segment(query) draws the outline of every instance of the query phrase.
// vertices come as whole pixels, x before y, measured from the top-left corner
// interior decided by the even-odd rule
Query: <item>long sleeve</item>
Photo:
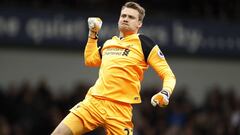
[[[84,53],[84,57],[85,65],[88,66],[97,67],[101,65],[101,57],[98,46],[97,45],[97,40],[95,39],[88,38],[88,39],[85,49]]]
[[[176,83],[176,79],[174,74],[173,73],[160,49],[157,44],[152,49],[148,57],[147,61],[150,65],[157,73],[161,78],[163,81],[163,89],[168,90],[171,94],[173,91]]]
[[[173,91],[175,87],[176,81],[175,75],[173,73],[159,47],[156,43],[146,36],[144,35],[139,35],[140,40],[142,45],[142,48],[145,60],[157,73],[163,81],[163,87],[162,89],[168,90],[170,93],[170,95]]]

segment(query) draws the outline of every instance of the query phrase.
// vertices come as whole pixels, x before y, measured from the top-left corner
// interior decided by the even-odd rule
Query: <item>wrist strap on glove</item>
[[[98,33],[94,31],[89,31],[89,36],[88,34],[89,38],[94,39],[98,39]]]
[[[164,90],[162,90],[159,92],[165,95],[169,98],[169,96],[170,96],[168,91]]]

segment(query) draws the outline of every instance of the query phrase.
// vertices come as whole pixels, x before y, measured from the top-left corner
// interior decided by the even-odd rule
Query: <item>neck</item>
[[[136,34],[136,32],[126,32],[128,33],[124,32],[126,33],[120,32],[119,37],[126,37],[133,34]]]

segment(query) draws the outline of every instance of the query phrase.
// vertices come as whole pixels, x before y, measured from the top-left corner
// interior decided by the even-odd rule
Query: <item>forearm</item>
[[[175,87],[176,82],[176,78],[172,71],[168,65],[167,63],[163,62],[163,64],[159,63],[160,64],[154,64],[154,68],[153,66],[154,69],[160,77],[162,79],[163,83],[162,89],[166,90],[171,94],[173,91]]]
[[[163,87],[162,89],[168,90],[170,94],[173,92],[176,82],[176,80],[175,76],[172,71],[171,69],[165,60],[161,60],[163,61],[156,61],[151,64],[151,65],[163,82]]]
[[[88,39],[85,49],[84,53],[84,57],[85,65],[90,66],[100,66],[101,62],[101,58],[99,52],[99,50],[97,46],[97,39],[88,38]]]
[[[171,72],[167,73],[169,74],[163,75],[162,80],[163,78],[163,85],[162,89],[167,90],[170,94],[171,96],[171,92],[172,93],[174,89],[176,84],[176,80],[175,75]]]
[[[163,81],[163,85],[161,90],[156,94],[152,97],[151,102],[153,106],[156,106],[157,104],[161,107],[168,105],[169,101],[169,99],[174,89],[176,83],[176,79],[175,76],[170,68],[166,62],[163,67],[163,65],[162,64],[162,68],[157,68],[159,63],[155,65],[154,66],[155,70],[161,78]]]

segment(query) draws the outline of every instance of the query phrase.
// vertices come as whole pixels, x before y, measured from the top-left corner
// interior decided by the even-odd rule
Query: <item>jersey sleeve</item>
[[[97,67],[101,65],[101,50],[102,46],[98,46],[97,44],[97,40],[95,39],[88,38],[88,39],[85,49],[84,53],[84,57],[85,65],[95,67]]]
[[[172,71],[159,47],[156,43],[146,36],[142,35],[139,36],[141,42],[143,53],[144,53],[145,61],[153,68],[163,81],[163,87],[162,89],[168,90],[171,94],[173,91],[176,83],[176,79],[175,76]]]

